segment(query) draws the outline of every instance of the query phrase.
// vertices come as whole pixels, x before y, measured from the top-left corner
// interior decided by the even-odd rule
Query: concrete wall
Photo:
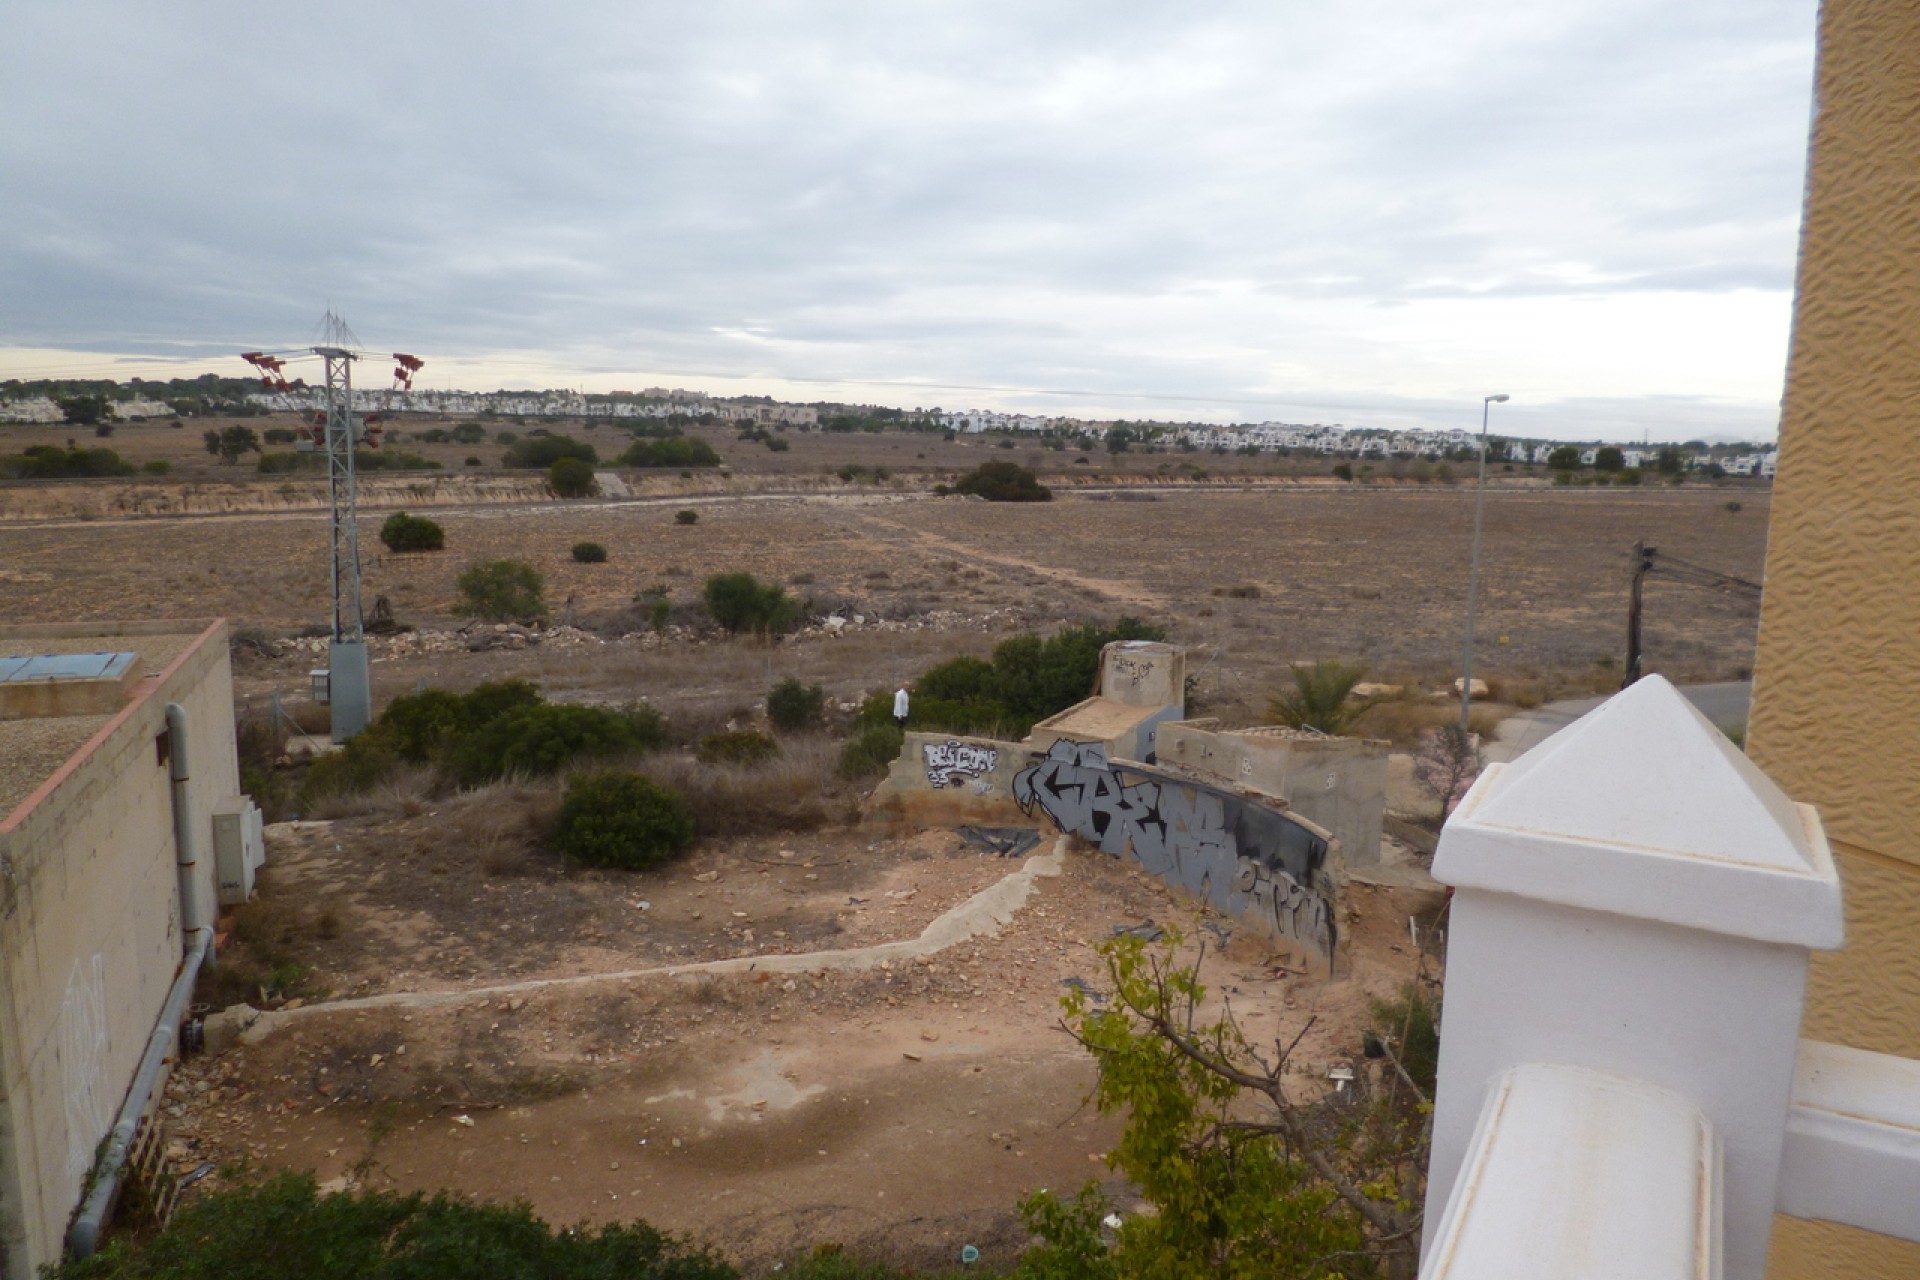
[[[1104,646],[1101,656],[1100,691],[1104,697],[1132,706],[1184,706],[1185,692],[1186,654],[1183,648],[1162,643],[1142,641],[1119,641]]]
[[[1842,876],[1847,916],[1846,949],[1814,956],[1807,996],[1805,1036],[1920,1059],[1920,830],[1914,819],[1920,808],[1920,684],[1920,448],[1920,72],[1920,0],[1827,0],[1821,10],[1815,117],[1749,736],[1749,753],[1789,795],[1819,807]],[[1920,1247],[1833,1225],[1784,1220],[1774,1235],[1771,1276],[1854,1278],[1920,1275]]]
[[[98,1145],[110,1128],[179,965],[182,953],[168,767],[155,752],[167,701],[184,704],[192,736],[194,825],[203,843],[204,892],[212,903],[211,813],[215,804],[239,793],[226,625],[215,621],[157,677],[141,679],[127,705],[29,799],[0,821],[0,1130],[0,1241],[8,1276],[28,1277],[58,1257],[67,1223],[81,1195]],[[95,636],[129,631],[89,625],[66,633]],[[187,624],[150,624],[146,634],[183,631]],[[51,634],[22,628],[5,635]]]
[[[869,820],[932,827],[939,826],[1025,824],[1027,820],[1012,797],[1015,774],[1029,762],[1028,750],[1023,744],[942,733],[908,732],[902,752],[869,799],[867,814]]]
[[[1383,826],[1388,744],[1364,739],[1336,738],[1286,729],[1256,729],[1219,732],[1210,721],[1183,721],[1161,725],[1157,735],[1158,764],[1171,770],[1192,770],[1202,779],[1256,790],[1285,799],[1294,813],[1331,832],[1340,845],[1348,868],[1378,863]]]
[[[1044,813],[1058,828],[1093,843],[1111,856],[1130,858],[1148,872],[1259,929],[1301,955],[1332,966],[1337,947],[1337,848],[1329,834],[1261,796],[1202,784],[1133,762],[1109,758],[1102,746],[1060,740],[1017,775],[1013,795],[1026,813]]]

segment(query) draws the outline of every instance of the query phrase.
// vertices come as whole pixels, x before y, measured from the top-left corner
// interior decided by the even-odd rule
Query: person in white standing
[[[893,715],[897,725],[904,731],[908,721],[910,701],[908,687],[904,685],[895,692],[893,706]]]

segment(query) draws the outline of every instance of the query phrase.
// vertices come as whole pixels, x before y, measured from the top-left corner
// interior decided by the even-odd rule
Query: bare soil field
[[[952,1265],[962,1244],[976,1244],[990,1264],[1010,1264],[1026,1240],[1013,1206],[1031,1190],[1101,1181],[1125,1198],[1101,1160],[1118,1128],[1084,1104],[1093,1064],[1058,1024],[1058,997],[1070,979],[1101,990],[1105,970],[1091,947],[1120,927],[1158,921],[1208,942],[1203,976],[1261,1043],[1314,1024],[1296,1054],[1303,1091],[1319,1094],[1330,1066],[1356,1062],[1367,1003],[1417,973],[1405,918],[1433,912],[1434,896],[1355,886],[1348,900],[1349,958],[1337,982],[1290,967],[1263,942],[1174,898],[1159,882],[1099,853],[1075,849],[1004,928],[916,961],[854,971],[665,976],[495,991],[500,982],[614,971],[651,959],[867,945],[915,935],[930,918],[1017,868],[940,831],[887,840],[840,832],[708,852],[660,873],[581,880],[488,877],[473,865],[404,869],[404,841],[376,824],[305,824],[274,829],[272,895],[313,904],[328,885],[350,900],[308,909],[337,913],[331,932],[295,947],[341,995],[385,989],[469,993],[455,1004],[300,1009],[268,1037],[181,1069],[168,1098],[177,1167],[244,1159],[257,1168],[309,1168],[338,1185],[456,1189],[487,1198],[525,1197],[551,1222],[645,1219],[713,1239],[751,1269],[829,1241],[910,1266]]]

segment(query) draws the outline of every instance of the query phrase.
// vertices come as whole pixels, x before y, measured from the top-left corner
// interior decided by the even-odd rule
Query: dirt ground
[[[1058,999],[1068,979],[1101,990],[1105,970],[1091,947],[1120,927],[1156,921],[1208,942],[1204,976],[1261,1044],[1315,1022],[1296,1053],[1304,1089],[1322,1090],[1328,1067],[1357,1060],[1367,1004],[1416,972],[1406,917],[1433,913],[1433,896],[1354,885],[1345,908],[1350,947],[1335,981],[1177,898],[1157,881],[1097,852],[1076,848],[1004,928],[927,958],[860,972],[660,976],[494,992],[507,979],[563,978],[754,951],[854,947],[915,936],[927,921],[1018,867],[940,831],[885,839],[844,831],[711,852],[659,873],[523,886],[478,880],[468,867],[404,887],[371,871],[394,842],[369,825],[308,823],[273,829],[271,893],[303,901],[326,886],[352,885],[333,938],[312,947],[317,971],[342,996],[390,989],[473,994],[444,1006],[305,1011],[263,1040],[183,1065],[167,1095],[175,1167],[245,1160],[257,1168],[311,1169],[334,1185],[453,1189],[488,1198],[525,1198],[551,1222],[645,1220],[714,1240],[749,1269],[828,1241],[910,1266],[950,1265],[970,1242],[993,1264],[1011,1263],[1025,1243],[1014,1205],[1031,1190],[1101,1181],[1130,1203],[1101,1160],[1119,1130],[1085,1103],[1093,1064],[1058,1025]]]

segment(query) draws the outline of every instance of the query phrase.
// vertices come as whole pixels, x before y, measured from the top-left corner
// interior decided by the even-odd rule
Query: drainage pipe
[[[178,870],[178,886],[183,944],[190,945],[194,933],[213,924],[203,891],[203,877],[198,866],[200,853],[190,795],[191,757],[186,709],[180,703],[169,702],[165,709],[169,748],[173,832]]]
[[[214,933],[211,927],[198,928],[150,1039],[116,1123],[95,1170],[90,1190],[67,1235],[67,1246],[73,1257],[84,1258],[93,1255],[139,1121],[174,1043],[196,979],[212,950]]]

